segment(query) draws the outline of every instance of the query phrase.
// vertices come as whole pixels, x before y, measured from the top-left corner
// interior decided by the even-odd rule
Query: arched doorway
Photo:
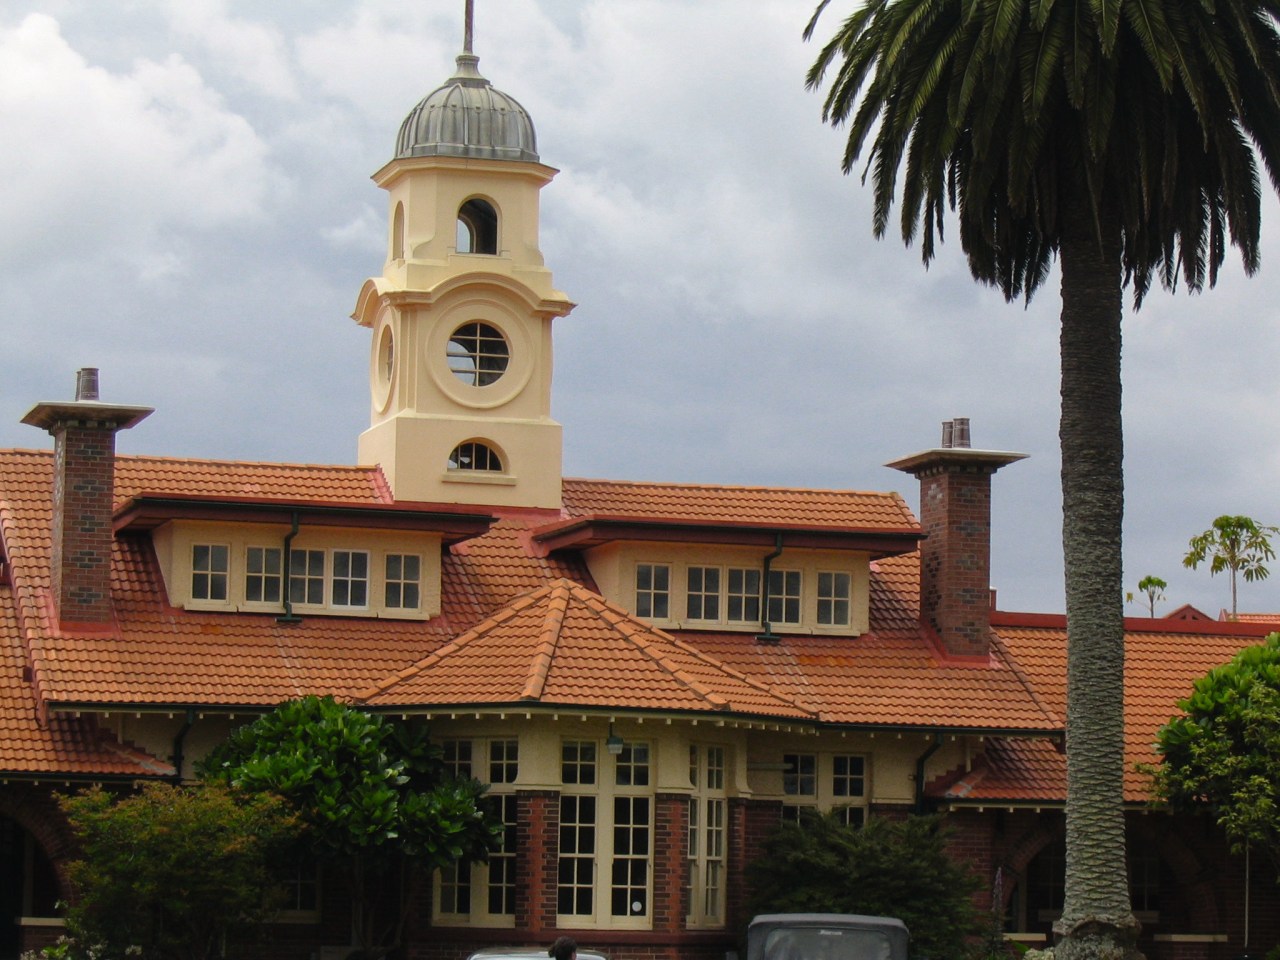
[[[0,814],[0,959],[7,960],[18,957],[21,947],[21,923],[24,918],[51,918],[57,915],[56,905],[61,896],[57,873],[49,857],[36,838],[18,822]]]

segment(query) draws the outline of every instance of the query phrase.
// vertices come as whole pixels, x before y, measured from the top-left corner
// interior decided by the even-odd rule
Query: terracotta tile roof
[[[1177,713],[1177,702],[1189,694],[1193,680],[1230,659],[1242,648],[1257,642],[1268,632],[1265,625],[1200,621],[1126,619],[1125,692],[1126,739],[1125,744],[1125,800],[1139,803],[1149,799],[1149,778],[1135,769],[1138,763],[1155,763],[1158,758],[1153,748],[1157,729]],[[995,629],[1002,643],[1050,707],[1065,717],[1066,697],[1066,640],[1065,617],[1009,614],[995,617]],[[1043,774],[1036,773],[1035,782],[1044,784]],[[1030,780],[1023,788],[1033,790]]]
[[[992,738],[985,743],[984,754],[976,759],[972,770],[954,776],[940,778],[926,790],[930,795],[954,801],[1022,803],[1048,800],[1057,801],[1066,796],[1066,768],[1064,758],[1054,742],[1043,739],[1011,738]]]
[[[49,704],[254,707],[312,691],[351,696],[398,677],[397,698],[414,688],[402,672],[435,657],[443,664],[437,690],[423,672],[420,696],[434,703],[445,695],[477,702],[491,696],[500,674],[505,698],[516,674],[527,679],[532,659],[512,658],[491,636],[509,629],[504,619],[444,655],[441,649],[517,599],[563,578],[589,591],[595,588],[583,561],[568,550],[541,557],[531,534],[562,514],[553,510],[505,510],[486,534],[448,547],[442,558],[442,614],[428,622],[312,616],[297,624],[281,624],[269,615],[180,611],[169,607],[147,534],[124,532],[116,536],[112,588],[118,628],[109,634],[59,634],[48,620],[48,568],[52,456],[47,452],[0,452],[0,527],[15,573],[15,622],[24,635],[35,689]],[[917,626],[918,558],[913,554],[872,564],[872,631],[861,637],[788,636],[775,646],[757,643],[750,633],[666,635],[643,626],[578,587],[559,585],[575,614],[563,625],[555,664],[543,694],[634,709],[707,710],[712,700],[696,696],[676,667],[740,710],[764,715],[813,714],[828,722],[992,730],[1053,731],[1061,724],[999,650],[987,665],[949,663]],[[117,472],[117,504],[139,494],[198,492],[210,495],[374,504],[389,502],[386,487],[377,469],[120,457]],[[567,480],[570,501],[580,508],[617,493],[623,509],[722,517],[725,500],[759,501],[756,515],[777,522],[798,517],[804,492]],[[897,496],[817,492],[813,495],[819,523],[881,522],[888,528],[919,529]],[[638,686],[629,668],[600,655],[601,644],[616,645],[634,658],[661,648],[661,658],[644,660],[651,687]],[[591,682],[576,692],[555,693],[570,667]],[[882,522],[869,504],[885,511]]]
[[[124,534],[116,537],[111,580],[118,629],[109,635],[59,634],[48,617],[52,460],[50,452],[0,451],[0,525],[18,585],[16,618],[29,639],[28,648],[39,693],[54,704],[105,704],[266,706],[303,693],[321,691],[347,696],[414,662],[516,596],[560,576],[591,582],[583,566],[572,558],[538,558],[520,545],[527,541],[527,524],[519,520],[498,521],[480,543],[460,544],[442,558],[443,614],[428,622],[313,616],[298,624],[280,624],[270,615],[178,611],[168,605],[147,535]],[[360,503],[386,503],[390,497],[378,469],[120,457],[117,461],[116,504],[140,493],[216,492],[222,494]]]
[[[172,766],[134,747],[119,743],[87,717],[55,716],[42,722],[25,676],[27,665],[12,592],[8,586],[0,586],[0,771],[6,775],[42,776],[119,776],[138,777],[173,775]]]
[[[407,704],[527,704],[681,712],[715,712],[809,719],[809,710],[730,669],[675,638],[635,618],[579,584],[563,578],[523,596],[444,647],[358,696],[359,701],[374,706],[399,706]]]
[[[752,524],[810,529],[825,528],[919,535],[921,529],[903,499],[896,493],[716,485],[628,482],[566,478],[561,487],[566,518],[604,517],[697,523]]]

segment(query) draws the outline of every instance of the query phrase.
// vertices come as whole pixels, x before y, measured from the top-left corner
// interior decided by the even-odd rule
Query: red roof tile
[[[904,501],[897,493],[712,485],[628,482],[566,478],[561,487],[566,518],[605,517],[693,523],[716,523],[811,529],[824,528],[919,535],[921,529]]]
[[[1126,621],[1125,687],[1125,799],[1133,803],[1149,800],[1149,777],[1137,770],[1137,764],[1154,764],[1158,758],[1154,750],[1156,730],[1177,713],[1177,702],[1190,694],[1193,681],[1213,667],[1229,661],[1242,648],[1260,640],[1268,632],[1265,624],[1130,619]],[[1003,615],[996,618],[996,630],[1002,642],[1050,708],[1065,716],[1066,700],[1066,634],[1064,617]],[[1030,781],[1020,787],[1009,783],[1006,788],[1033,791]],[[1034,620],[1046,621],[1044,626],[1019,625]],[[1044,775],[1036,772],[1035,780],[1043,785]]]
[[[721,712],[807,719],[813,715],[807,709],[732,670],[668,634],[641,621],[582,586],[562,579],[525,595],[426,658],[357,696],[360,701],[378,707],[411,704],[532,704],[600,708],[607,707],[674,712]]]

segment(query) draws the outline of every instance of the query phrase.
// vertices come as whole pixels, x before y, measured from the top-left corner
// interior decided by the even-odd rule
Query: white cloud
[[[161,8],[176,32],[199,42],[226,69],[247,83],[258,93],[285,100],[295,100],[298,96],[298,88],[292,72],[286,43],[278,30],[272,26],[229,15],[225,0],[183,0],[179,3],[164,4]]]
[[[193,68],[176,55],[136,61],[128,74],[115,74],[86,62],[65,40],[55,19],[32,13],[15,26],[0,26],[0,130],[4,130],[5,150],[0,153],[0,206],[4,211],[5,228],[0,234],[0,253],[16,260],[110,256],[151,264],[164,252],[157,247],[168,230],[203,230],[260,216],[274,175],[267,164],[267,149],[245,118],[228,111],[217,93],[206,86]]]

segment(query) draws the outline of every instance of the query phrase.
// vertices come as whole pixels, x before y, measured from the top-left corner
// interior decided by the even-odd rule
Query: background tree
[[[1229,242],[1239,248],[1247,273],[1257,269],[1261,196],[1254,148],[1273,172],[1280,157],[1280,51],[1273,0],[868,0],[841,23],[810,69],[807,83],[818,87],[834,67],[823,110],[824,121],[847,126],[846,173],[864,155],[873,187],[873,229],[883,236],[901,183],[901,233],[908,245],[919,236],[924,263],[933,259],[947,209],[958,212],[960,241],[975,279],[998,287],[1007,299],[1028,298],[1047,280],[1055,253],[1061,269],[1061,467],[1068,648],[1066,887],[1058,950],[1064,957],[1132,952],[1137,930],[1128,899],[1123,826],[1123,663],[1121,347],[1122,291],[1131,282],[1137,308],[1155,278],[1172,290],[1180,277],[1193,291],[1214,283]],[[805,33],[811,35],[828,0],[822,0]]]
[[[967,937],[981,931],[981,919],[971,900],[978,881],[947,850],[948,834],[938,817],[911,817],[903,822],[874,817],[862,828],[847,827],[834,814],[814,815],[799,823],[785,823],[767,840],[762,855],[747,866],[752,914],[775,912],[827,912],[890,916],[903,920],[909,930],[911,957],[935,960],[959,960],[972,953]]]
[[[1154,575],[1148,575],[1139,581],[1136,591],[1144,596],[1148,605],[1150,618],[1155,618],[1155,604],[1165,599],[1164,591],[1168,585],[1166,581]],[[1132,602],[1137,596],[1133,593],[1126,593],[1126,602]]]
[[[501,825],[488,816],[480,803],[485,785],[450,774],[422,729],[397,724],[326,698],[311,697],[280,704],[274,711],[241,728],[202,763],[201,774],[247,791],[278,793],[288,801],[308,828],[309,842],[319,862],[332,868],[345,884],[353,904],[353,939],[363,960],[376,960],[400,946],[416,867],[429,871],[461,861],[483,860],[501,834]],[[381,915],[380,906],[392,902],[391,916]]]
[[[1157,792],[1176,809],[1206,812],[1223,828],[1237,853],[1248,845],[1265,852],[1280,872],[1280,634],[1271,634],[1263,644],[1243,650],[1228,664],[1215,668],[1194,683],[1190,697],[1178,703],[1184,715],[1170,720],[1157,734],[1157,746],[1163,762],[1156,772]]]
[[[270,795],[238,796],[223,785],[191,788],[155,783],[143,785],[136,794],[118,797],[96,786],[81,795],[60,797],[59,802],[81,844],[81,858],[70,865],[70,877],[79,896],[67,913],[68,930],[80,945],[101,945],[99,956],[126,957],[126,948],[140,948],[142,956],[159,960],[206,960],[221,956],[228,941],[261,942],[255,931],[279,903],[270,896],[280,880],[276,867],[301,830],[296,818],[280,798]]]
[[[1249,582],[1264,580],[1269,576],[1269,570],[1263,563],[1275,557],[1269,538],[1278,531],[1276,527],[1259,524],[1250,517],[1223,515],[1214,520],[1211,527],[1189,541],[1189,550],[1183,560],[1184,566],[1195,569],[1208,558],[1210,562],[1210,572],[1213,576],[1226,569],[1230,572],[1231,592],[1231,616],[1233,620],[1238,616],[1237,597],[1237,574]]]

